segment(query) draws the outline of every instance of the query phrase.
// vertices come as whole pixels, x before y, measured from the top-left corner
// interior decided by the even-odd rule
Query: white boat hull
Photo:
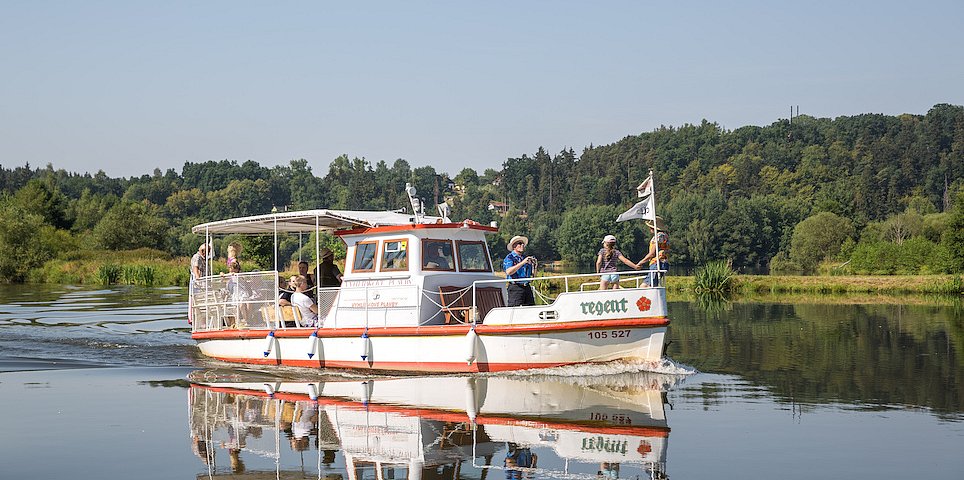
[[[319,329],[315,340],[310,337],[316,329],[255,330],[221,331],[195,335],[199,348],[204,355],[228,362],[320,368],[344,368],[386,371],[452,372],[480,372],[529,369],[620,360],[657,362],[662,356],[667,320],[663,318],[644,318],[531,325],[479,325],[474,328],[477,338],[473,349],[467,337],[471,329],[470,325],[360,329]],[[273,340],[267,338],[273,332]]]

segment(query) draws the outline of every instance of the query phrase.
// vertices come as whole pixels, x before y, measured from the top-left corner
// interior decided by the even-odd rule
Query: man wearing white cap
[[[519,280],[511,283],[507,286],[508,300],[508,306],[536,305],[530,281],[522,279],[530,279],[534,276],[535,262],[534,257],[523,257],[522,254],[528,242],[527,236],[513,236],[507,246],[510,252],[503,261],[503,267],[507,278]]]

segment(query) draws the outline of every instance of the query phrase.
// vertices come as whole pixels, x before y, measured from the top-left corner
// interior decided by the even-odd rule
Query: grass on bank
[[[151,249],[144,248],[130,251],[95,251],[87,250],[74,252],[63,257],[47,261],[42,267],[32,270],[28,277],[28,282],[39,283],[85,284],[100,285],[121,284],[147,286],[187,286],[190,279],[189,258],[183,257],[174,258],[164,252]]]

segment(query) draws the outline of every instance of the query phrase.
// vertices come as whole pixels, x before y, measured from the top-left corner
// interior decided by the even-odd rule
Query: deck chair
[[[485,317],[491,309],[505,306],[505,300],[502,289],[498,287],[484,287],[476,289],[477,299],[476,304],[478,308],[478,318],[477,323],[483,323]]]
[[[445,324],[450,324],[453,315],[458,321],[463,322],[466,320],[466,312],[470,311],[472,307],[471,302],[471,289],[465,291],[466,287],[448,286],[439,286],[439,297]]]

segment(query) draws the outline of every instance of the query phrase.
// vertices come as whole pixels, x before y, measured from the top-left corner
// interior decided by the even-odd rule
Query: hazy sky
[[[801,113],[824,118],[863,113],[923,114],[936,103],[964,104],[964,1],[703,2],[433,1],[337,2],[159,1],[82,1],[0,0],[0,165],[10,168],[25,164],[128,176],[181,167],[185,161],[254,160],[267,167],[305,157],[317,175],[325,175],[331,160],[341,154],[390,163],[402,157],[415,166],[431,165],[453,175],[463,168],[499,168],[506,158],[534,153],[541,145],[553,154],[565,148],[605,144],[663,126],[714,120],[730,130],[745,125],[766,125],[789,115],[790,105],[799,105]]]

